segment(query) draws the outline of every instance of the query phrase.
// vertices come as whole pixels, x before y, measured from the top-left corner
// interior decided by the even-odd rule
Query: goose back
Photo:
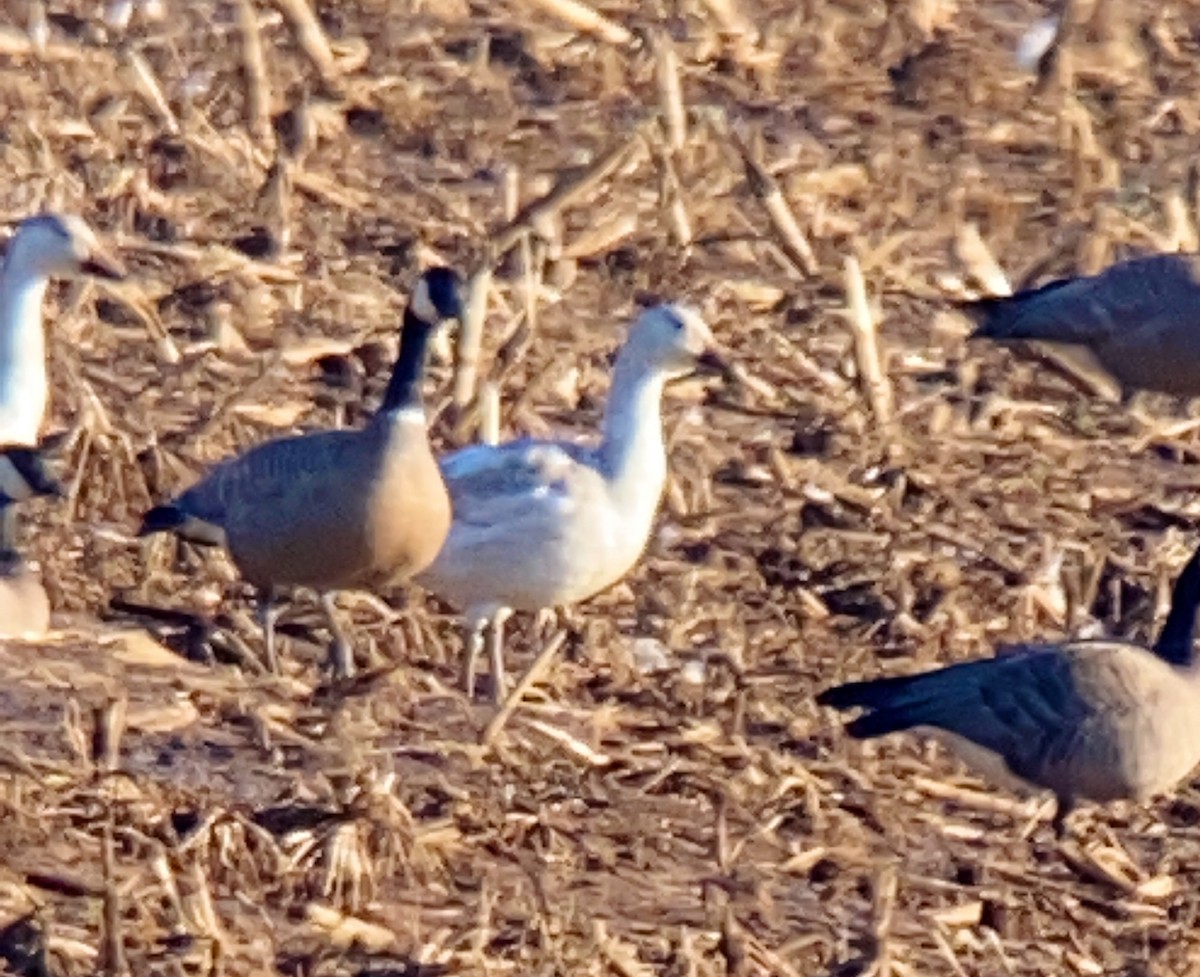
[[[450,501],[428,442],[420,412],[379,414],[363,431],[328,431],[270,441],[222,464],[175,502],[176,509],[221,529],[233,560],[247,580],[258,586],[281,585],[309,586],[319,590],[377,585],[408,577],[435,557],[450,523]]]
[[[526,611],[583,600],[607,588],[635,564],[644,548],[649,527],[630,527],[626,518],[612,504],[596,451],[585,445],[524,439],[499,446],[472,446],[443,459],[443,469],[451,494],[454,517],[446,543],[429,570],[420,577],[423,584],[461,607],[487,603]]]

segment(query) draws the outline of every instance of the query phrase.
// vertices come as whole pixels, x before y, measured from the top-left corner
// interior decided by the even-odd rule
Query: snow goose
[[[44,636],[49,627],[50,613],[49,601],[37,571],[25,562],[17,549],[18,516],[14,501],[0,493],[0,638],[33,640]]]
[[[36,445],[48,398],[48,387],[42,305],[50,278],[86,275],[117,280],[125,275],[123,268],[102,246],[93,232],[81,218],[72,215],[44,214],[21,221],[10,241],[0,274],[0,447]]]
[[[475,668],[487,623],[515,611],[537,611],[582,601],[613,585],[634,566],[646,546],[665,483],[667,468],[660,405],[665,383],[701,368],[725,369],[708,326],[696,312],[682,305],[666,304],[645,310],[633,325],[616,361],[599,444],[593,447],[571,442],[523,438],[498,445],[470,445],[440,460],[452,499],[454,519],[447,540],[432,565],[416,578],[420,584],[464,611],[466,653],[464,675],[468,696],[474,693]],[[493,694],[498,701],[504,694],[502,647],[497,624],[491,648]]]
[[[1087,347],[1129,395],[1141,389],[1189,397],[1200,395],[1200,255],[1171,253],[1142,257],[1120,262],[1093,276],[1066,278],[1007,296],[986,298],[962,304],[961,308],[978,325],[970,338],[1007,342],[1032,340]]]
[[[421,390],[428,342],[441,323],[462,315],[461,282],[456,272],[434,267],[420,278],[405,312],[398,355],[380,409],[362,429],[315,432],[268,441],[218,465],[203,480],[172,501],[146,513],[138,535],[168,531],[196,543],[225,546],[245,579],[259,590],[268,666],[275,670],[276,590],[285,587],[306,587],[319,592],[334,637],[332,663],[335,676],[344,678],[353,672],[352,652],[336,617],[332,594],[339,590],[377,587],[406,579],[432,562],[450,526],[450,499],[428,440]]]
[[[958,664],[917,675],[853,682],[820,692],[816,702],[842,710],[861,706],[866,711],[845,726],[850,736],[861,740],[909,730],[920,731],[943,741],[982,774],[1004,786],[1053,791],[1058,803],[1053,827],[1061,837],[1067,816],[1078,799],[1102,802],[1125,798],[1141,801],[1175,786],[1200,760],[1200,668],[1192,644],[1200,595],[1200,553],[1198,549],[1176,580],[1169,615],[1153,649],[1115,640],[1078,640],[1059,645],[1016,646],[993,658]]]
[[[72,215],[44,214],[21,221],[11,239],[0,272],[0,490],[11,500],[20,501],[32,495],[58,494],[57,485],[44,469],[36,448],[48,400],[48,384],[42,302],[50,277],[88,276],[115,279],[124,277],[124,269],[107,251],[82,219]]]

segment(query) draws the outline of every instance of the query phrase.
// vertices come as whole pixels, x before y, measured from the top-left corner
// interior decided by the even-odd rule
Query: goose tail
[[[976,326],[968,340],[984,339],[1001,342],[1010,341],[1047,339],[1065,341],[1060,324],[1053,311],[1064,294],[1052,294],[1071,284],[1071,279],[1060,279],[1035,288],[1023,290],[1010,295],[989,296],[955,303],[955,308]]]
[[[858,739],[869,739],[907,730],[929,720],[921,714],[926,698],[913,688],[927,676],[917,675],[851,682],[823,690],[816,698],[817,703],[840,711],[860,707],[869,711],[846,724],[845,729],[849,736]]]
[[[144,516],[137,533],[138,538],[166,532],[200,545],[219,546],[224,544],[224,533],[219,527],[187,512],[174,503],[168,503],[152,507]]]

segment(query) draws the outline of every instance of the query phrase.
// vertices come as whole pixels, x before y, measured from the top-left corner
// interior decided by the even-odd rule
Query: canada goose
[[[33,640],[44,636],[49,627],[50,613],[49,601],[38,573],[23,560],[17,548],[18,514],[12,499],[0,493],[0,638]]]
[[[1078,640],[1059,645],[1017,646],[993,658],[958,664],[917,675],[853,682],[822,691],[816,702],[842,710],[861,706],[867,712],[845,725],[850,737],[867,739],[913,729],[941,739],[981,773],[1006,786],[1052,790],[1058,802],[1053,828],[1061,837],[1067,816],[1078,799],[1102,802],[1125,798],[1143,800],[1173,787],[1200,761],[1200,669],[1192,644],[1200,595],[1200,548],[1176,578],[1169,615],[1152,650],[1116,640]]]
[[[0,446],[36,446],[48,397],[48,388],[42,306],[47,285],[50,277],[85,275],[111,279],[123,278],[125,270],[102,246],[84,220],[73,215],[45,214],[23,220],[10,240],[0,275]]]
[[[450,525],[450,499],[428,441],[421,390],[428,340],[444,320],[462,316],[460,276],[448,268],[433,268],[422,275],[404,314],[399,351],[380,409],[362,429],[315,432],[268,441],[218,465],[203,480],[172,501],[146,513],[138,536],[167,531],[199,544],[226,546],[243,576],[259,590],[268,665],[276,669],[274,638],[276,589],[283,587],[308,587],[319,593],[334,636],[332,664],[336,677],[349,676],[354,666],[349,644],[336,619],[332,592],[345,589],[368,588],[406,579],[433,561]]]
[[[630,570],[646,546],[668,473],[660,412],[664,383],[702,367],[725,370],[709,328],[694,310],[670,303],[645,310],[633,326],[616,360],[599,446],[524,438],[498,445],[470,445],[440,460],[452,496],[454,520],[446,541],[432,565],[416,577],[420,584],[465,611],[465,678],[468,695],[473,694],[475,667],[487,623],[514,610],[533,611],[579,602],[611,586]],[[491,648],[493,691],[498,701],[504,695],[502,650],[497,627]]]
[[[1142,257],[1120,262],[1093,276],[1060,279],[1007,297],[991,297],[961,304],[962,310],[978,324],[970,339],[988,339],[1001,342],[1034,340],[1088,347],[1129,396],[1140,389],[1190,397],[1200,395],[1200,255],[1171,253]]]

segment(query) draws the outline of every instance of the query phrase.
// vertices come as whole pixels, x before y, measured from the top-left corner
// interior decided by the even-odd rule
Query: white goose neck
[[[665,380],[664,375],[637,356],[631,356],[623,349],[614,368],[613,381],[605,411],[602,428],[601,459],[604,474],[615,494],[632,504],[637,499],[648,500],[652,511],[656,506],[665,482],[666,462],[661,413],[661,403]]]
[[[6,260],[0,271],[0,443],[32,445],[36,443],[46,404],[48,391],[42,305],[48,282],[46,275],[31,269],[25,262]]]

